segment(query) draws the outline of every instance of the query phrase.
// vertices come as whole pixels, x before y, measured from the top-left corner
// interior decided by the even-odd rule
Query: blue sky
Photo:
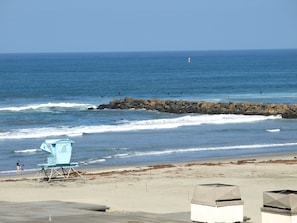
[[[0,0],[0,53],[21,52],[95,52],[118,51],[141,51],[210,50],[255,49],[297,48],[297,0]]]

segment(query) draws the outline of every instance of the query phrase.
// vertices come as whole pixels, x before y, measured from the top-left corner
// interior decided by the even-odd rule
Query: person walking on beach
[[[21,163],[19,159],[16,164],[16,168],[17,174],[19,174],[21,167]]]

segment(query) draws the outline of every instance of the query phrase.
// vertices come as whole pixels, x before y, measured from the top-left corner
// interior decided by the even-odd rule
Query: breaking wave
[[[25,149],[23,150],[15,150],[12,152],[22,154],[32,153],[36,153],[42,151],[41,149]]]
[[[4,107],[0,108],[0,111],[2,111],[19,112],[26,111],[47,112],[58,110],[72,109],[74,108],[75,109],[84,110],[90,107],[94,107],[94,105],[78,103],[67,103],[63,102],[59,103],[54,103],[48,102],[50,103],[35,104],[19,106],[9,107]]]
[[[187,148],[186,148],[157,151],[138,152],[118,154],[113,157],[120,158],[138,157],[143,156],[153,156],[168,155],[176,153],[186,153],[193,152],[206,151],[225,150],[229,150],[250,149],[256,149],[278,147],[283,147],[296,146],[297,142],[291,142],[293,143],[289,143],[269,144],[260,144],[240,145],[228,146],[208,147]]]
[[[188,115],[176,118],[156,119],[147,120],[129,121],[121,121],[114,125],[101,125],[79,126],[70,127],[68,126],[53,127],[31,128],[18,129],[9,131],[4,131],[0,132],[0,140],[11,139],[39,138],[47,137],[66,136],[82,136],[85,134],[112,132],[137,131],[146,130],[150,130],[169,129],[176,128],[184,126],[192,126],[206,124],[211,124],[215,125],[226,124],[247,123],[263,121],[273,119],[281,119],[281,116],[263,116],[253,115],[255,116],[247,115],[233,115]]]
[[[278,128],[274,129],[269,129],[265,130],[268,132],[272,132],[272,133],[276,132],[280,132],[280,129]]]

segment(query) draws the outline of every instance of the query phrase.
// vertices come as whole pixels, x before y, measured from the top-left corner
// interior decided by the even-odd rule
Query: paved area
[[[28,202],[22,203],[4,202],[0,202],[0,223],[14,223],[18,222],[25,223],[43,223],[47,222],[60,223],[82,223],[86,222],[99,223],[115,222],[120,223],[153,223],[157,222],[168,223],[183,223],[190,222],[190,213],[157,214],[137,212],[133,213],[129,213],[109,212],[107,207],[103,205],[96,205],[67,202],[53,201],[48,201],[44,202]]]

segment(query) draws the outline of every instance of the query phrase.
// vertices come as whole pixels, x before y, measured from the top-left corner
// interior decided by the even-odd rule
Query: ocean
[[[82,53],[0,54],[0,175],[15,174],[16,163],[19,159],[27,172],[39,171],[38,164],[46,161],[46,154],[39,147],[45,139],[53,139],[68,138],[74,141],[72,157],[72,162],[79,162],[80,167],[106,167],[132,165],[147,165],[172,162],[180,162],[227,157],[241,157],[253,155],[273,154],[297,152],[297,120],[283,119],[279,116],[210,115],[188,114],[172,114],[141,110],[87,110],[112,100],[127,97],[142,99],[162,99],[225,102],[253,102],[297,104],[297,50],[239,50],[233,51],[142,52]]]

